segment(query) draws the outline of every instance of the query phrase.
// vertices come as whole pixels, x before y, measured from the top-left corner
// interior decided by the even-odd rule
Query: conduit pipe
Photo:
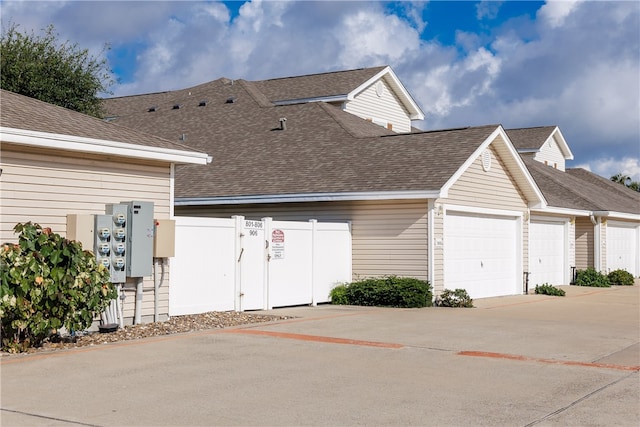
[[[165,271],[165,258],[154,258],[153,269],[154,267],[154,318],[154,322],[159,322],[159,290],[162,285],[164,281]],[[160,279],[158,282],[157,273],[157,267],[158,261],[160,261],[161,267]]]
[[[136,297],[134,317],[134,324],[141,324],[142,322],[141,318],[142,314],[143,292],[143,278],[137,278],[136,289]]]

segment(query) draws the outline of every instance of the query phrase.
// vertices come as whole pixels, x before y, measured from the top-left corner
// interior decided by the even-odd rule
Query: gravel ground
[[[290,319],[290,316],[262,315],[231,311],[229,312],[211,312],[194,315],[175,316],[166,321],[126,326],[114,332],[105,333],[93,332],[72,337],[68,336],[64,337],[54,336],[40,347],[28,349],[27,353],[33,353],[78,347],[91,346],[122,341],[194,331],[222,328],[248,324]],[[7,356],[10,354],[2,351],[1,356]]]

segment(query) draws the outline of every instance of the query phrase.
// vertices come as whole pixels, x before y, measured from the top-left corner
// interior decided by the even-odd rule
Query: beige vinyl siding
[[[577,217],[575,221],[575,265],[578,270],[583,270],[589,267],[594,267],[594,226],[588,217]]]
[[[559,170],[565,171],[565,159],[563,154],[555,138],[552,138],[541,147],[539,152],[535,154],[534,159],[538,161],[543,163],[546,161],[548,166],[555,167]]]
[[[427,200],[398,200],[391,201],[331,202],[222,206],[194,207],[177,206],[174,214],[182,216],[229,217],[236,215],[242,215],[251,219],[270,217],[276,220],[302,220],[317,219],[318,221],[337,222],[349,221],[351,223],[352,239],[353,275],[354,279],[386,275],[397,275],[415,277],[426,281],[428,272],[427,253]]]
[[[1,154],[0,166],[3,170],[0,182],[1,217],[0,222],[0,237],[3,242],[15,242],[17,238],[12,229],[17,222],[33,221],[66,237],[67,214],[104,214],[106,204],[132,200],[149,201],[154,203],[154,216],[159,219],[168,219],[170,214],[170,165],[166,163],[133,162],[123,159],[103,158],[93,155],[72,154],[63,151],[41,150],[33,148],[20,148],[3,142]],[[144,293],[142,316],[146,321],[153,320],[153,291]],[[127,283],[125,314],[132,316],[135,305],[134,283]],[[168,313],[168,267],[164,284],[159,293],[161,313]],[[153,278],[149,277],[144,280],[144,289],[153,289]]]
[[[392,130],[399,133],[411,132],[411,122],[408,112],[402,105],[398,98],[384,79],[380,79],[384,86],[384,90],[382,96],[378,97],[376,90],[376,82],[372,85],[356,96],[354,100],[347,102],[345,107],[345,111],[365,119],[370,120],[387,128],[387,122],[392,125]]]

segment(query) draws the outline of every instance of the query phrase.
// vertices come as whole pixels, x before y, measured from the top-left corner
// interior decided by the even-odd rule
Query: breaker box
[[[116,208],[111,210],[107,207],[108,215],[94,215],[94,252],[98,262],[102,264],[110,270],[110,281],[113,283],[124,283],[126,280],[126,242],[127,238],[126,231],[126,222],[127,224],[126,210]]]
[[[155,219],[154,246],[153,258],[166,258],[175,256],[175,220],[162,219],[161,220]]]
[[[127,256],[126,269],[126,277],[144,277],[152,275],[154,240],[154,202],[132,201],[127,202],[121,202],[120,206],[126,207],[128,219],[126,252]]]

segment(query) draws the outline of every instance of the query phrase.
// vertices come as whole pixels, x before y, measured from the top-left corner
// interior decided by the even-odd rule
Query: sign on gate
[[[272,232],[272,242],[271,246],[273,257],[273,259],[284,259],[285,241],[285,236],[284,231],[275,228]]]

